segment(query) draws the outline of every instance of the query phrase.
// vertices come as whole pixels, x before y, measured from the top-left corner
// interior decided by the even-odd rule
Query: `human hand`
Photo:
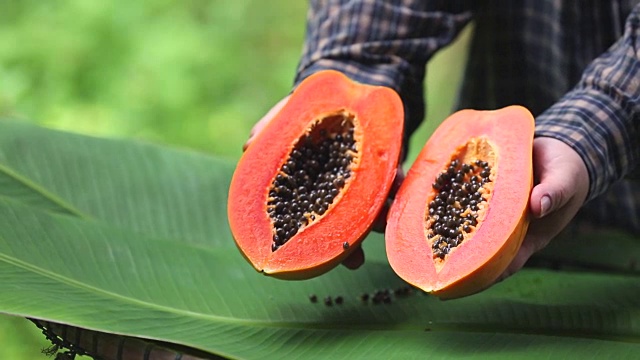
[[[584,203],[588,192],[589,184],[589,179],[586,167],[582,159],[570,146],[559,140],[547,137],[534,138],[533,149],[533,161],[535,184],[530,196],[530,212],[533,218],[530,224],[522,245],[516,256],[497,281],[501,281],[521,269],[529,258],[536,252],[547,246],[552,239],[563,230]]]
[[[243,150],[247,149],[255,138],[286,104],[290,96],[287,96],[274,105],[253,127],[250,132],[250,136],[243,146]],[[361,247],[354,248],[350,255],[344,260],[342,264],[349,269],[358,269],[364,262],[364,253]],[[386,226],[386,219],[391,200],[388,199],[380,213],[377,217],[372,227],[372,230],[383,233]],[[391,188],[390,195],[394,195],[404,178],[404,173],[400,163],[398,164],[398,168],[394,182]]]
[[[243,146],[243,151],[246,150],[253,140],[284,106],[287,102],[290,96],[287,96],[274,105],[251,129],[249,137]]]

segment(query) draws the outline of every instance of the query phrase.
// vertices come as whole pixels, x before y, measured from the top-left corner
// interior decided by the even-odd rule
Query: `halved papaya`
[[[243,256],[261,273],[285,279],[305,279],[324,273],[337,265],[353,251],[367,234],[383,206],[395,176],[401,149],[404,117],[402,104],[398,95],[390,88],[355,83],[341,73],[329,70],[316,73],[303,81],[294,91],[286,104],[256,137],[238,162],[230,186],[228,202],[228,219],[234,239]]]
[[[528,110],[520,106],[511,106],[493,111],[462,110],[445,119],[429,139],[411,167],[390,208],[385,235],[387,256],[394,271],[408,283],[442,298],[454,298],[473,294],[491,285],[512,261],[520,247],[529,223],[528,208],[529,198],[533,183],[532,158],[532,147],[534,131],[534,118]]]

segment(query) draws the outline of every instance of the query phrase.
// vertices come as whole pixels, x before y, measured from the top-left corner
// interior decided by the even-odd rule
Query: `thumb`
[[[538,138],[534,140],[533,155],[534,174],[536,175],[538,182],[531,192],[530,201],[530,208],[532,215],[536,218],[541,218],[562,208],[579,192],[579,186],[576,186],[577,181],[576,177],[588,177],[588,175],[582,173],[576,164],[582,164],[581,158],[566,145],[557,140],[549,138]]]
[[[540,183],[533,188],[530,199],[530,208],[532,213],[535,218],[541,218],[565,206],[570,198],[564,184],[559,177],[564,174],[560,172],[548,174],[547,179],[542,179]]]

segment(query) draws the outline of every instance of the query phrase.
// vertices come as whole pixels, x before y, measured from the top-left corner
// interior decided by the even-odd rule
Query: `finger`
[[[264,128],[286,104],[290,96],[287,96],[274,105],[253,127],[250,132],[248,140],[244,143],[243,148],[244,152],[249,146],[254,139]]]
[[[398,165],[397,172],[384,205],[382,209],[379,214],[374,221],[372,229],[374,232],[384,233],[386,226],[386,222],[388,214],[389,209],[397,192],[405,177],[402,165]]]
[[[405,178],[404,169],[403,171],[402,164],[399,164],[397,170],[392,186],[390,190],[390,195],[393,199],[394,198],[401,185]]]
[[[387,198],[383,207],[378,215],[374,221],[372,227],[372,231],[380,233],[384,233],[386,226],[386,221],[388,214],[389,209],[391,205],[392,201],[391,199]]]
[[[359,246],[342,262],[342,266],[343,265],[349,269],[354,270],[358,268],[362,265],[363,265],[365,260],[364,253],[364,252],[360,246]]]
[[[501,281],[517,272],[522,269],[528,260],[532,255],[543,247],[541,240],[532,239],[531,236],[527,235],[522,244],[518,252],[512,261],[507,268],[499,278],[498,281]]]

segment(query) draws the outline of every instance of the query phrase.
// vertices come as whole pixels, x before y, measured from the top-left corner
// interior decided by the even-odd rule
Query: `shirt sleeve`
[[[452,42],[462,28],[469,22],[471,15],[463,10],[459,2],[449,0],[435,1],[413,0],[312,0],[308,11],[306,35],[302,56],[295,81],[295,85],[311,74],[324,69],[334,69],[342,72],[355,81],[390,87],[397,91],[402,99],[405,110],[405,141],[422,121],[425,112],[423,88],[426,62],[439,49]]]
[[[631,172],[637,166],[639,157],[640,97],[640,4],[633,9],[626,22],[624,35],[606,52],[596,59],[588,66],[576,87],[536,119],[536,135],[556,138],[566,143],[576,150],[585,162],[590,180],[590,186],[587,201],[605,192],[615,182]]]

